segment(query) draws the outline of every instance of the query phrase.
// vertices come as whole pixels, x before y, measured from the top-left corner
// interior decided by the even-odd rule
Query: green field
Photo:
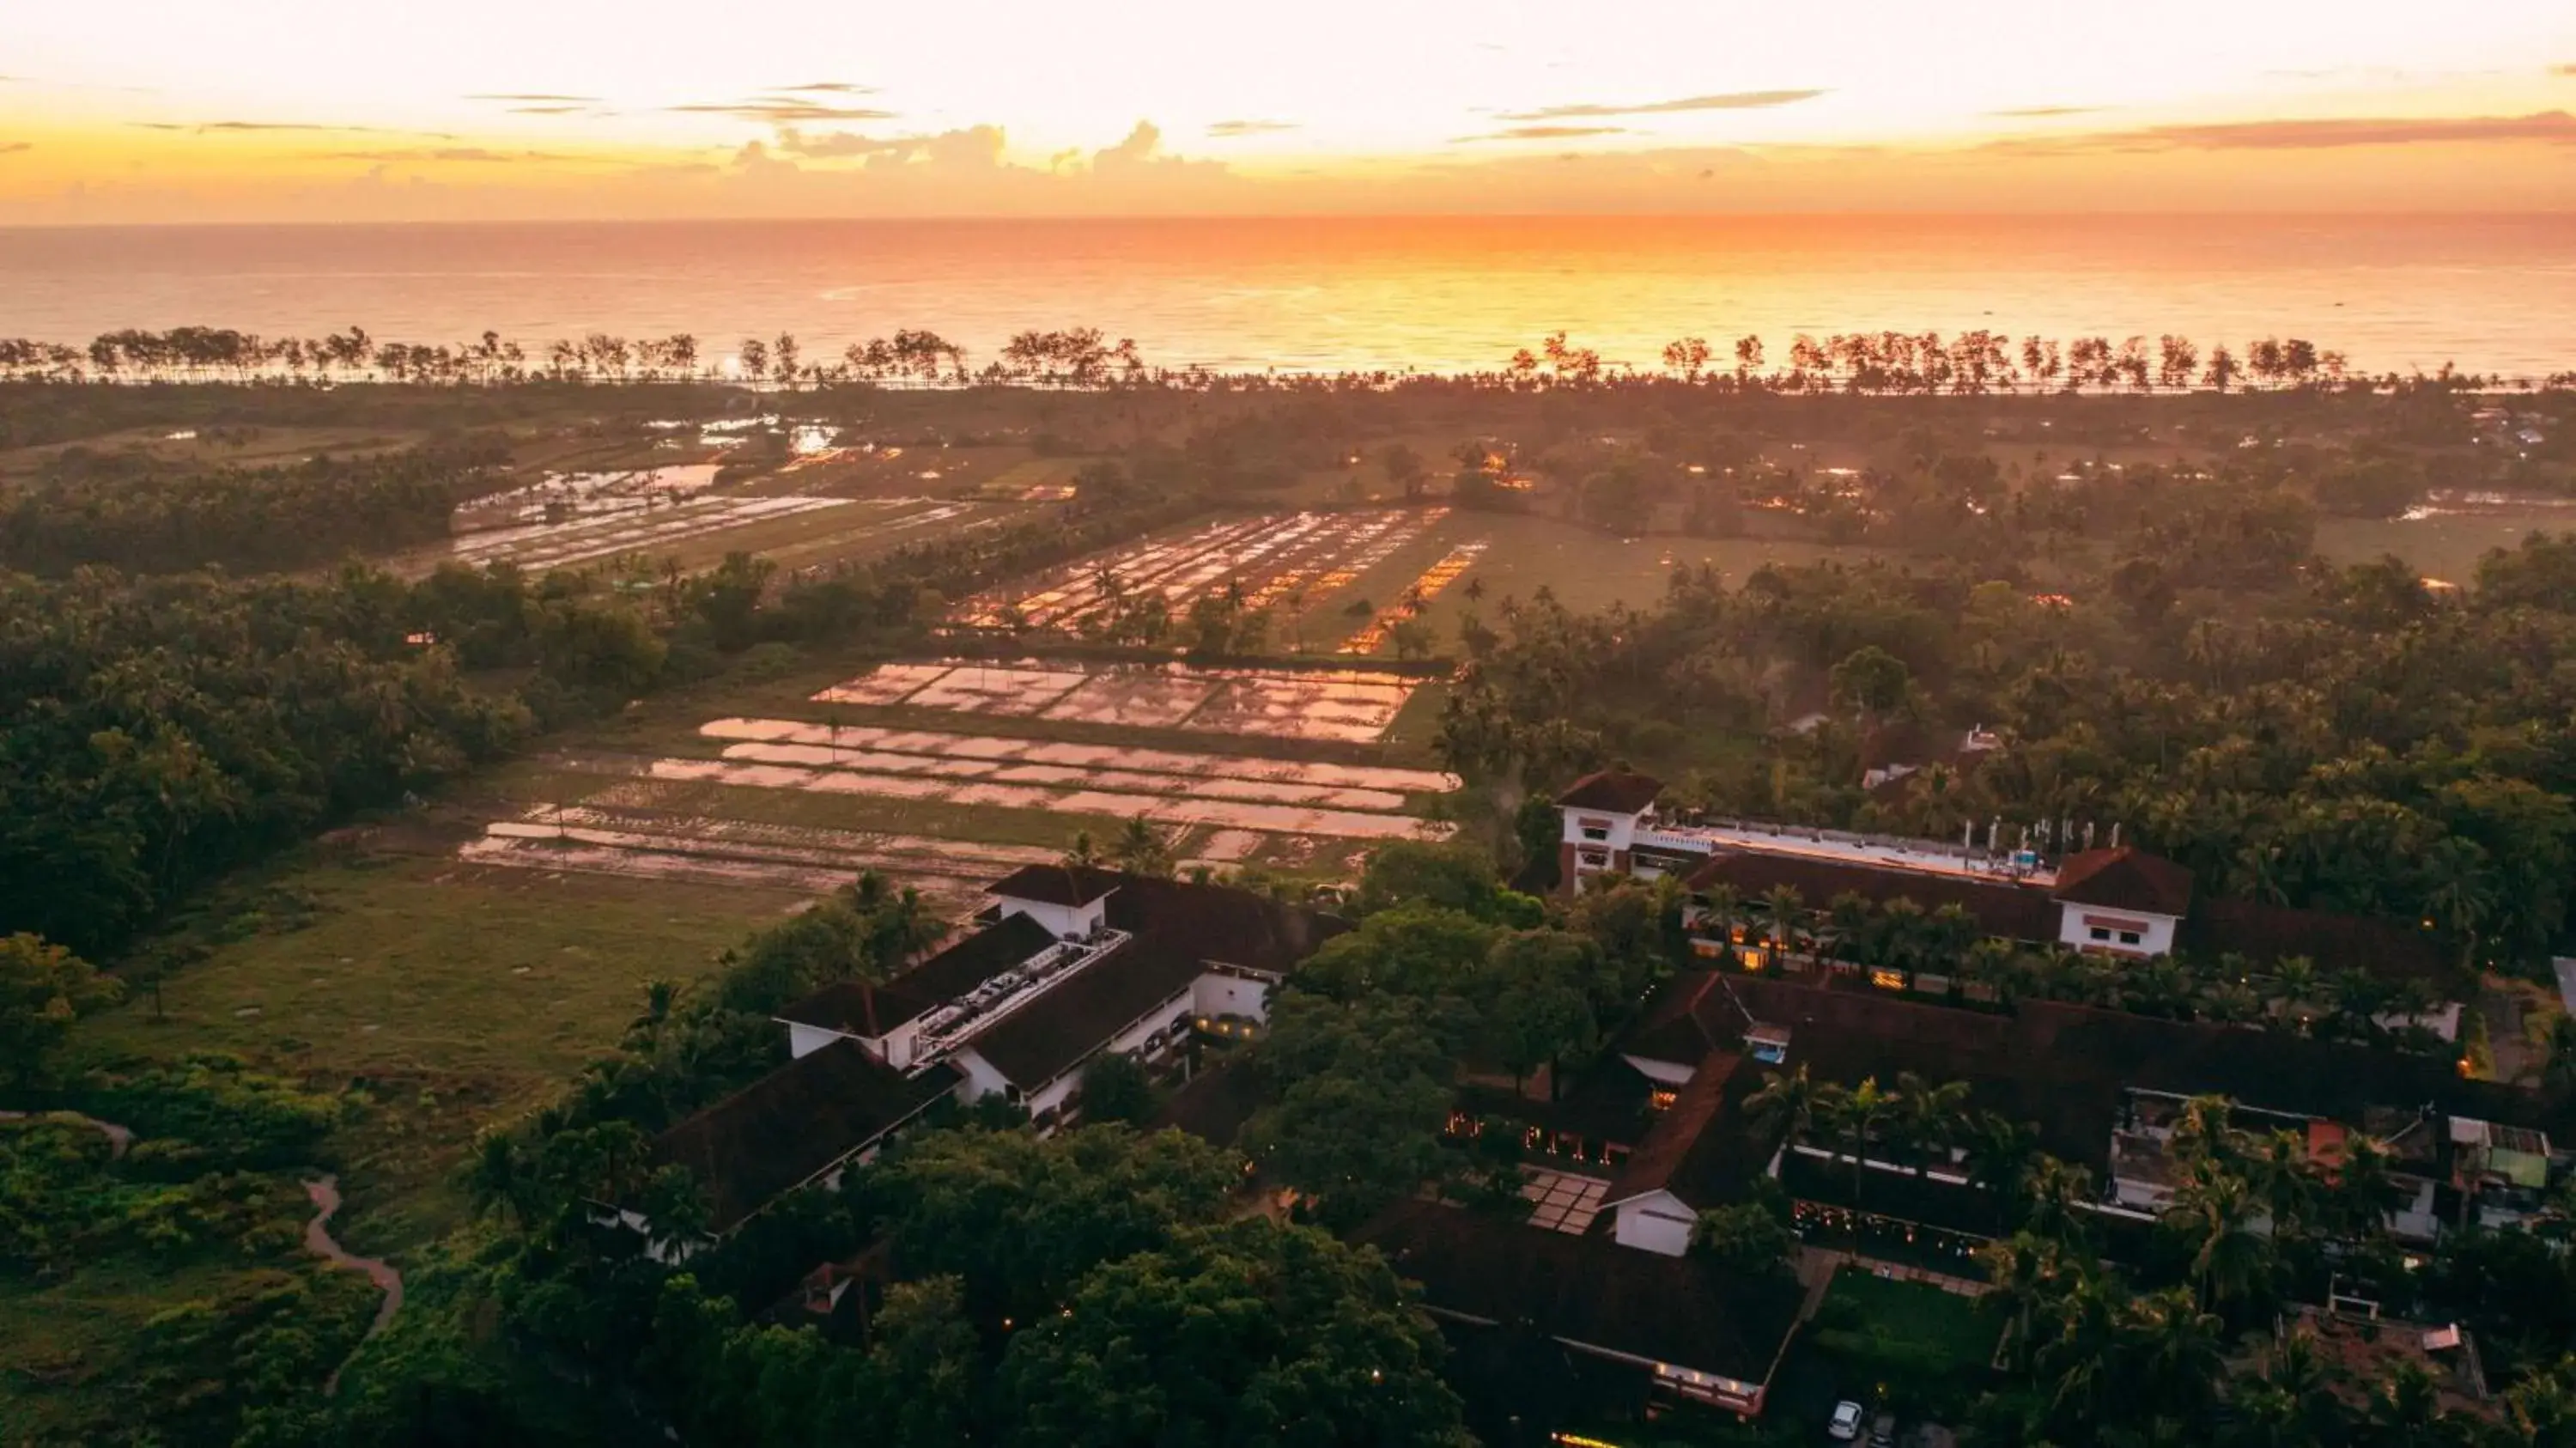
[[[2478,561],[2489,549],[2512,548],[2533,530],[2553,533],[2576,530],[2576,506],[2552,506],[2541,500],[2470,512],[2444,513],[2413,520],[2328,519],[2318,525],[2316,543],[2319,554],[2338,562],[2368,562],[2390,553],[2403,558],[2423,575],[2465,585],[2474,580]]]
[[[1442,543],[1433,556],[1471,540],[1484,540],[1486,548],[1466,574],[1434,600],[1424,616],[1433,626],[1441,649],[1454,647],[1457,618],[1472,608],[1492,623],[1503,598],[1528,600],[1543,586],[1568,608],[1583,613],[1618,603],[1645,610],[1661,599],[1673,570],[1707,563],[1721,569],[1729,586],[1736,587],[1765,564],[1805,564],[1829,558],[1855,564],[1879,556],[1874,549],[1755,537],[1710,540],[1668,534],[1623,538],[1559,520],[1523,515],[1456,512],[1436,531]],[[1470,581],[1482,582],[1484,597],[1475,601],[1465,597]]]
[[[614,1044],[655,977],[684,980],[710,970],[720,952],[797,901],[775,891],[467,867],[446,856],[388,855],[318,862],[277,872],[263,896],[297,901],[293,924],[242,923],[237,937],[169,977],[155,1003],[148,992],[80,1026],[77,1047],[97,1060],[221,1050],[289,1075],[359,1083],[372,1104],[333,1142],[349,1200],[345,1233],[356,1249],[400,1252],[454,1225],[460,1207],[448,1178],[479,1126],[544,1100],[592,1056]]]

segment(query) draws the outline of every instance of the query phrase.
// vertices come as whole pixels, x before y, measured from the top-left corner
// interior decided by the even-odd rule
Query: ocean
[[[1994,330],[2055,336],[2184,333],[2200,343],[2303,336],[2371,371],[2459,368],[2524,376],[2576,368],[2576,217],[2117,217],[1839,215],[1808,217],[1293,218],[1180,220],[880,221],[65,229],[0,229],[0,335],[78,342],[105,330],[201,324],[275,335],[365,327],[379,339],[461,343],[491,329],[526,344],[602,331],[627,336],[697,335],[704,356],[722,357],[743,337],[794,333],[811,359],[901,327],[932,328],[987,360],[1013,331],[1088,326],[1135,340],[1149,362],[1240,370],[1483,369],[1559,329],[1612,360],[1652,367],[1669,339],[1703,335],[1723,358],[1738,335],[1761,335],[1778,362],[1797,332]]]

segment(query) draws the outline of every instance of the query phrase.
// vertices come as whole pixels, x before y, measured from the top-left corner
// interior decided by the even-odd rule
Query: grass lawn
[[[1876,1334],[1947,1355],[1954,1366],[1964,1370],[1983,1369],[1991,1360],[2003,1324],[1980,1311],[1978,1301],[1927,1283],[1880,1278],[1864,1268],[1847,1266],[1836,1274],[1820,1312],[1820,1320],[1831,1326],[1846,1311]]]
[[[2558,532],[2576,530],[2576,506],[2552,506],[2537,501],[2472,513],[2446,513],[2415,520],[2326,519],[2318,524],[2315,547],[2320,554],[2337,562],[2367,562],[2392,553],[2406,560],[2422,574],[2465,585],[2474,579],[2478,560],[2490,549],[2515,547],[2529,531]]]
[[[1457,582],[1434,599],[1426,614],[1443,650],[1455,648],[1457,620],[1463,611],[1478,610],[1491,624],[1504,597],[1528,599],[1544,585],[1569,609],[1587,613],[1617,602],[1645,610],[1661,599],[1671,573],[1678,567],[1707,563],[1721,568],[1729,587],[1739,587],[1752,572],[1769,563],[1802,564],[1829,558],[1856,564],[1880,555],[1867,548],[1761,538],[1706,539],[1661,534],[1625,539],[1555,519],[1524,514],[1495,514],[1454,511],[1435,533],[1441,553],[1465,541],[1485,539],[1486,550]],[[1481,581],[1485,596],[1478,602],[1465,597],[1470,580]]]
[[[394,857],[317,862],[273,875],[268,888],[310,902],[302,927],[244,933],[166,980],[157,1016],[148,992],[81,1026],[75,1042],[94,1059],[225,1051],[285,1072],[358,1083],[371,1104],[332,1142],[348,1195],[347,1235],[360,1250],[400,1251],[453,1226],[461,1210],[450,1177],[479,1127],[542,1100],[615,1039],[638,1011],[647,980],[689,978],[709,970],[720,952],[793,905],[796,897],[768,891],[464,867],[445,857]]]

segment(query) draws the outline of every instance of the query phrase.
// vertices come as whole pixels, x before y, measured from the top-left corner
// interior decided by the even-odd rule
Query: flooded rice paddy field
[[[1419,616],[1447,588],[1470,569],[1487,548],[1481,539],[1465,542],[1452,549],[1407,585],[1393,605],[1377,613],[1369,624],[1346,639],[1338,652],[1353,655],[1373,655],[1386,645],[1396,624]]]
[[[1058,852],[1037,848],[844,829],[803,827],[624,808],[596,800],[573,806],[539,802],[510,819],[492,821],[482,837],[464,844],[458,856],[469,863],[527,869],[756,886],[819,894],[846,883],[862,870],[875,869],[917,889],[939,906],[964,911],[981,895],[981,886],[1022,865],[1055,859]]]
[[[1309,670],[1198,667],[1187,665],[1076,665],[1025,660],[1008,663],[946,660],[888,664],[813,695],[815,703],[914,708],[1145,728],[1196,730],[1257,737],[1367,743],[1378,741],[1422,681],[1414,677],[1373,669]]]
[[[961,621],[990,627],[1014,620],[1030,626],[1073,628],[1112,606],[1113,594],[1159,594],[1177,616],[1199,597],[1236,589],[1252,609],[1284,606],[1290,612],[1342,589],[1361,574],[1437,525],[1447,510],[1435,509],[1268,515],[1205,524],[1179,534],[1146,539],[1085,558],[1036,585],[1019,585],[970,599],[958,612]]]
[[[477,566],[503,560],[531,570],[570,566],[628,553],[696,555],[744,549],[756,536],[769,556],[860,553],[897,545],[915,536],[974,526],[992,506],[919,497],[852,498],[803,494],[697,494],[645,507],[581,513],[464,534],[454,539],[435,561],[455,561]]]

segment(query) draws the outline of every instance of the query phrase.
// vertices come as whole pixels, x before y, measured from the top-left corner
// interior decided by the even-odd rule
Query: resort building
[[[1989,826],[1984,846],[1972,845],[1973,825],[1959,844],[1866,836],[1828,830],[1731,823],[1695,823],[1666,819],[1656,809],[1662,785],[1648,775],[1606,770],[1584,778],[1561,795],[1560,888],[1577,891],[1588,880],[1620,875],[1683,878],[1696,896],[1753,904],[1786,889],[1817,916],[1846,896],[1880,906],[1904,898],[1931,914],[1952,906],[1988,938],[2141,959],[2182,951],[2207,957],[2233,952],[2259,964],[2302,955],[2324,970],[2355,966],[2387,979],[2438,984],[2449,971],[2434,934],[2416,924],[2210,897],[2197,892],[2191,872],[2172,861],[2116,842],[2053,857],[2019,843],[2003,845],[2001,825]],[[1700,948],[1711,956],[1732,945],[1758,966],[1766,943],[1703,913],[1697,918],[1728,932],[1727,941],[1705,933]],[[2454,1011],[2423,1022],[2447,1037],[2457,1023]],[[1901,975],[1880,984],[1909,985]]]
[[[1332,917],[1234,889],[1083,867],[1028,866],[988,887],[993,902],[972,933],[882,984],[854,981],[827,986],[780,1012],[791,1060],[769,1076],[667,1130],[651,1144],[653,1162],[690,1167],[709,1194],[712,1232],[724,1234],[785,1192],[810,1183],[831,1183],[941,1103],[999,1097],[1027,1110],[1042,1131],[1078,1117],[1083,1070],[1106,1053],[1126,1054],[1154,1066],[1173,1057],[1195,1032],[1239,1040],[1256,1034],[1266,1021],[1269,990],[1291,966],[1348,926]]]

